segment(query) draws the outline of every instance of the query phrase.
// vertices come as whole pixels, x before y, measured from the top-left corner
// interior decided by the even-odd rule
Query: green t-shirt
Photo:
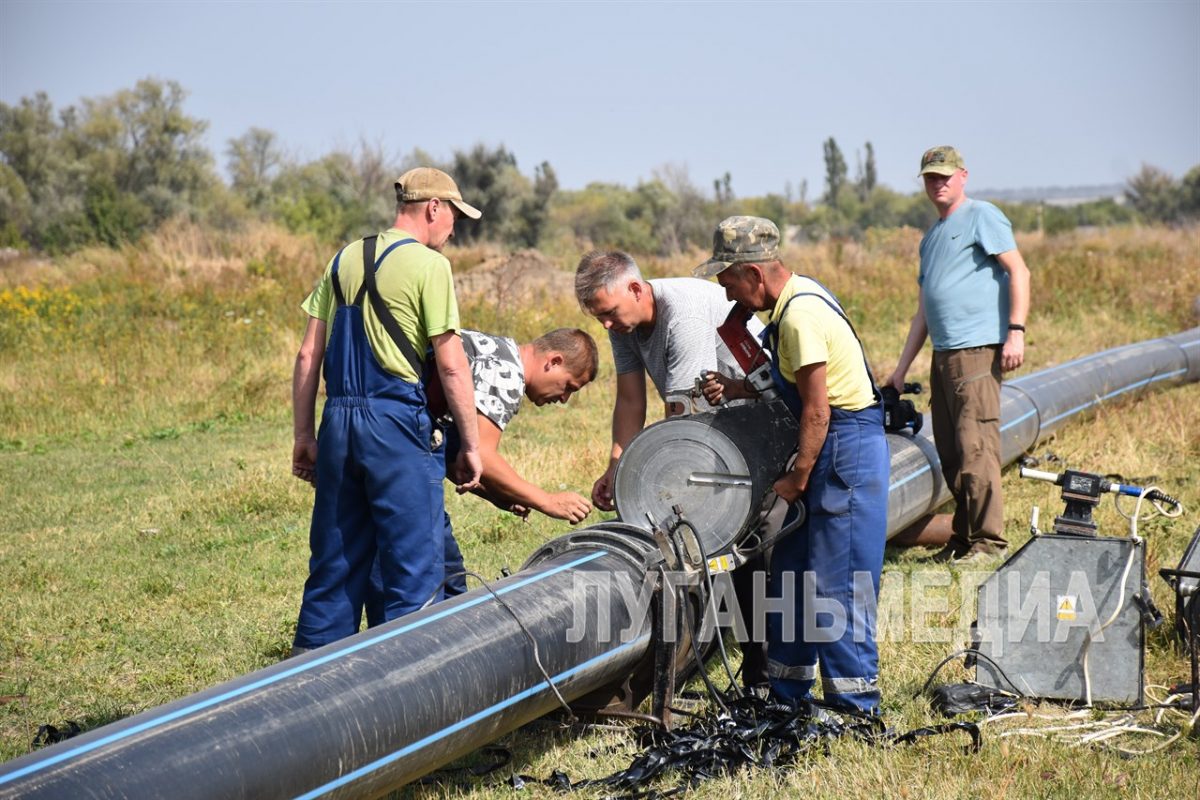
[[[448,331],[459,330],[460,322],[450,263],[442,254],[416,242],[400,246],[387,255],[376,273],[377,286],[389,310],[418,354],[424,356],[432,338]],[[408,361],[387,332],[365,296],[362,303],[367,338],[374,354],[384,369],[409,382],[419,381]],[[363,271],[362,245],[360,240],[346,246],[341,253],[338,269],[340,286],[347,302],[352,302],[362,285]],[[302,308],[312,317],[331,324],[336,308],[336,299],[331,284],[332,258],[314,289],[302,304]],[[376,244],[376,259],[393,243],[412,237],[402,230],[392,228],[380,234]],[[329,324],[327,337],[333,330]]]

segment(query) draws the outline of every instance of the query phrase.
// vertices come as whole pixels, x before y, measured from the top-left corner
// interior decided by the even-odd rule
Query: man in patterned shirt
[[[536,510],[551,517],[577,523],[590,514],[591,506],[583,497],[573,492],[550,493],[523,479],[499,453],[499,442],[506,425],[518,413],[522,395],[538,406],[550,403],[566,403],[570,396],[595,378],[598,366],[597,348],[591,336],[580,329],[560,328],[545,334],[529,343],[518,345],[515,340],[469,330],[462,331],[463,343],[473,378],[483,471],[477,493],[500,507],[520,513]],[[446,458],[450,463],[457,453],[457,427],[447,426]]]

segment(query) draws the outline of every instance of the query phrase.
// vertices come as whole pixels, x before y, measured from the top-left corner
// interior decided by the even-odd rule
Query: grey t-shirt
[[[511,338],[494,336],[476,331],[464,329],[460,332],[464,349],[471,368],[475,394],[475,402],[478,412],[492,421],[502,430],[518,412],[525,385],[523,369],[517,343]]]
[[[620,374],[645,370],[661,398],[691,390],[702,372],[714,369],[730,377],[743,377],[744,373],[717,333],[716,328],[724,322],[733,304],[718,284],[694,278],[666,278],[649,281],[655,297],[656,321],[652,330],[644,336],[639,330],[626,334],[609,332],[616,370]],[[763,326],[757,317],[751,317],[747,325],[756,339]]]

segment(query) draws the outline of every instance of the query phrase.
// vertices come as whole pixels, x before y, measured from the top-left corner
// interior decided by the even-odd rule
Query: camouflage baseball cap
[[[917,177],[930,173],[948,176],[952,175],[960,169],[965,169],[965,164],[961,154],[952,146],[937,146],[926,151],[921,158],[921,167]]]
[[[455,182],[447,173],[432,167],[418,167],[405,173],[396,180],[395,185],[397,200],[401,202],[410,202],[437,199],[451,202],[463,215],[476,220],[482,216],[482,212],[464,201]]]
[[[778,260],[780,235],[778,228],[773,222],[765,218],[748,216],[734,216],[724,219],[715,229],[713,239],[713,257],[693,270],[694,277],[713,277],[735,263],[765,263]]]

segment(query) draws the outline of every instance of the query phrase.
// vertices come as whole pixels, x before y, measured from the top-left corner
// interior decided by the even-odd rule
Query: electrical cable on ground
[[[702,554],[701,559],[703,576],[707,593],[702,616],[702,620],[706,620],[711,611],[716,639],[722,664],[730,682],[730,689],[735,697],[740,697],[742,693],[741,689],[737,684],[736,676],[729,661],[724,639],[716,625],[717,612],[715,595],[711,573],[708,564],[708,558]],[[679,520],[671,530],[670,535],[674,539],[676,531],[681,527],[686,526],[698,541],[699,535],[692,523],[679,514]],[[705,627],[702,621],[701,630]]]
[[[953,659],[960,656],[968,656],[986,661],[1010,686],[1018,697],[1024,698],[1025,694],[1008,676],[999,665],[989,656],[970,648],[963,648],[953,652],[942,660],[931,672],[922,688],[913,694],[914,699],[926,692],[941,669]]]
[[[602,778],[571,781],[567,774],[557,769],[546,780],[527,775],[513,775],[504,783],[517,789],[532,784],[549,786],[559,791],[601,790],[621,793],[604,795],[611,800],[669,797],[686,792],[706,780],[732,775],[747,769],[785,770],[807,756],[829,755],[831,742],[845,737],[881,747],[907,746],[930,736],[963,733],[970,739],[965,752],[977,753],[983,741],[977,724],[959,721],[920,727],[902,734],[889,733],[880,717],[828,706],[818,702],[781,703],[748,694],[741,697],[726,697],[721,712],[695,715],[688,726],[668,731],[657,728],[633,729],[641,749],[627,767]],[[673,786],[657,787],[668,779],[676,781]]]

